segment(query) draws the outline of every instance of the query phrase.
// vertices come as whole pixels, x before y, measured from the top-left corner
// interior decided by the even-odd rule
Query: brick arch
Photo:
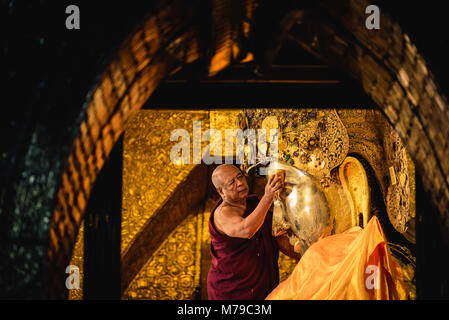
[[[60,184],[55,201],[56,202],[49,228],[49,247],[47,253],[48,266],[46,272],[49,297],[60,297],[65,290],[63,277],[73,249],[89,196],[96,178],[131,116],[140,109],[164,78],[188,64],[201,59],[206,61],[207,73],[211,75],[226,67],[235,59],[243,53],[238,42],[242,22],[233,25],[229,19],[222,19],[238,9],[242,17],[250,17],[254,8],[249,1],[243,5],[216,0],[208,11],[200,10],[199,1],[196,5],[190,2],[175,0],[164,2],[157,12],[148,16],[122,43],[112,60],[108,63],[97,84],[87,98],[82,111],[83,118],[62,172]],[[205,39],[204,30],[205,24],[215,30],[208,41],[207,46],[198,39]]]
[[[358,81],[363,89],[373,100],[402,139],[415,163],[417,172],[420,174],[425,190],[431,194],[433,204],[438,208],[440,221],[444,233],[449,234],[449,144],[446,140],[449,136],[449,110],[446,98],[440,91],[433,75],[424,59],[407,34],[403,32],[400,26],[389,18],[388,14],[383,14],[381,19],[382,27],[378,30],[368,30],[365,26],[365,8],[370,4],[363,0],[347,1],[345,5],[330,1],[323,2],[319,13],[314,15],[314,19],[309,21],[305,18],[301,22],[303,26],[289,31],[288,36],[310,53],[331,64],[340,68]]]
[[[84,117],[61,175],[61,181],[56,200],[56,204],[50,224],[50,240],[48,252],[48,267],[50,296],[56,296],[64,290],[64,269],[71,256],[80,223],[95,179],[130,117],[140,109],[163,79],[186,64],[200,60],[210,76],[245,57],[249,42],[245,41],[251,33],[257,1],[215,1],[211,2],[211,7],[205,9],[183,1],[168,1],[155,13],[148,16],[123,42],[105,69],[83,108]],[[359,81],[364,90],[370,95],[402,138],[415,162],[417,170],[422,177],[425,189],[433,195],[433,202],[439,209],[445,232],[449,230],[448,210],[449,206],[449,179],[449,149],[444,138],[449,136],[449,127],[445,125],[449,117],[446,99],[439,93],[432,75],[410,39],[387,16],[382,19],[385,30],[369,31],[359,27],[364,24],[366,0],[339,2],[340,7],[334,7],[331,1],[324,1],[313,19],[307,20],[307,15],[293,14],[280,36],[286,36],[296,41],[306,50],[331,64],[340,67]],[[270,49],[264,52],[254,52],[257,60],[269,61],[270,51],[275,49],[276,40],[265,46]],[[301,23],[299,28],[292,28],[296,23]],[[205,26],[211,30],[205,35]],[[377,32],[375,36],[369,32]],[[199,41],[206,38],[207,42]]]

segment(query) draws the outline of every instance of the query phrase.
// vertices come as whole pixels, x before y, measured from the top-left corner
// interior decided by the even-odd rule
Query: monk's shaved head
[[[211,180],[217,191],[224,201],[240,201],[243,199],[245,199],[248,194],[249,188],[246,180],[242,172],[236,166],[229,164],[222,164],[215,168],[212,174]]]
[[[227,175],[225,174],[232,173],[233,173],[240,170],[236,168],[236,167],[230,164],[224,164],[220,165],[216,168],[215,169],[212,174],[212,182],[216,189],[221,188],[223,184],[223,177]]]

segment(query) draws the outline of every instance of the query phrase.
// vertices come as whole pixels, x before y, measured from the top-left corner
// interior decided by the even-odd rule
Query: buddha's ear
[[[370,191],[366,172],[363,166],[356,158],[348,156],[341,165],[339,169],[339,174],[342,185],[351,208],[351,221],[352,227],[357,226],[363,227],[367,225],[370,215],[369,205],[370,203]]]

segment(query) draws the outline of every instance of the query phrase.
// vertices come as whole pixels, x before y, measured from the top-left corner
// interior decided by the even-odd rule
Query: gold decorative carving
[[[280,252],[279,255],[278,265],[279,267],[279,281],[281,282],[288,278],[288,277],[292,272],[297,263],[298,262],[294,259]]]
[[[211,212],[215,206],[218,200],[218,195],[214,194],[208,198],[205,202],[204,208],[201,214],[202,216],[202,224],[201,237],[202,235],[200,246],[201,244],[201,262],[200,269],[201,277],[200,275],[201,289],[201,300],[208,300],[207,289],[207,278],[211,263],[210,246],[210,235],[208,227],[208,224]]]
[[[245,121],[242,110],[238,109],[211,109],[210,112],[210,128],[220,130],[221,135],[222,139],[222,144],[221,148],[222,154],[225,157],[235,156],[236,152],[235,143],[233,145],[232,150],[227,150],[225,142],[226,136],[226,130],[232,130],[241,128],[241,126],[246,126],[248,125],[241,121]]]
[[[386,160],[386,164],[390,171],[390,183],[387,190],[386,201],[388,215],[395,229],[404,235],[410,242],[415,242],[414,232],[411,230],[408,231],[411,220],[412,222],[412,230],[414,222],[413,218],[415,215],[414,211],[415,209],[413,204],[411,205],[414,187],[414,173],[412,182],[410,179],[411,174],[414,170],[413,163],[410,163],[410,158],[399,136],[391,127],[387,127],[384,134],[384,145]]]
[[[139,273],[131,283],[123,295],[123,299],[179,300],[187,300],[194,299],[200,287],[200,257],[201,253],[200,246],[202,234],[202,216],[196,212],[193,212],[175,229],[163,243],[144,266]]]
[[[279,159],[304,171],[319,179],[329,177],[331,170],[342,163],[348,151],[349,143],[346,129],[335,110],[331,109],[327,110],[315,109],[246,109],[246,115],[250,128],[279,129],[279,138],[278,143],[279,155]]]
[[[68,297],[69,300],[83,300],[83,279],[84,271],[83,273],[84,255],[84,220],[82,220],[78,233],[77,238],[70,262],[70,265],[78,266],[79,272],[79,281],[80,289],[73,289],[69,290]]]
[[[415,171],[414,164],[409,154],[397,134],[380,111],[368,109],[340,109],[337,112],[346,128],[349,136],[349,153],[356,153],[363,157],[370,165],[373,169],[375,176],[379,183],[382,194],[382,198],[385,200],[387,213],[393,226],[407,238],[410,242],[415,243]],[[391,187],[390,167],[395,167],[395,176],[399,182],[395,185]],[[400,184],[401,178],[404,184]]]
[[[190,141],[193,142],[193,121],[202,121],[202,131],[209,128],[209,111],[183,110],[140,110],[128,123],[125,132],[123,158],[122,241],[121,248],[122,256],[126,253],[133,240],[156,210],[163,205],[176,188],[187,176],[196,165],[192,164],[176,165],[170,161],[170,150],[177,143],[170,140],[170,134],[175,129],[186,129],[190,135]]]

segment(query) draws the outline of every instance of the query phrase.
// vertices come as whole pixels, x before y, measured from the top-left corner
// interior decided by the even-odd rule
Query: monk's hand
[[[298,240],[292,233],[290,228],[287,232],[281,235],[276,237],[278,244],[280,250],[286,255],[298,261],[301,259],[301,252],[300,254],[301,249],[300,244],[295,242]]]
[[[279,176],[272,175],[269,179],[265,187],[265,193],[264,195],[272,200],[274,199],[276,192],[282,189],[282,186],[281,177]]]
[[[289,234],[289,239],[290,245],[292,245],[295,253],[300,253],[301,251],[301,246],[299,238],[298,239],[295,235],[291,234],[290,236]]]
[[[276,237],[286,234],[289,235],[291,232],[291,226],[289,225],[284,225],[283,227],[279,228],[275,234],[273,235]]]

